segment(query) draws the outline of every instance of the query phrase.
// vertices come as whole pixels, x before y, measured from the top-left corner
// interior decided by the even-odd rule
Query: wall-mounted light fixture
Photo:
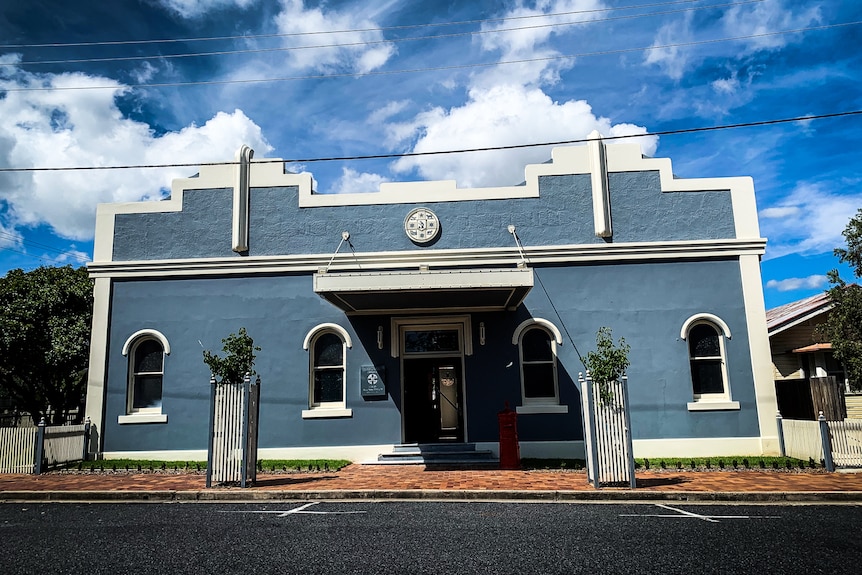
[[[377,345],[379,350],[383,350],[383,326],[381,325],[382,326],[378,326],[377,335]]]
[[[480,345],[484,346],[485,345],[486,337],[485,326],[484,322],[480,322],[479,325],[479,341]]]

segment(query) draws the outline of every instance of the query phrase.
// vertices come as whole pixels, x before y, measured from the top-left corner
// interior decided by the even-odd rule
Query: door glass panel
[[[449,352],[456,352],[460,350],[458,330],[428,330],[426,331],[405,331],[405,353]]]

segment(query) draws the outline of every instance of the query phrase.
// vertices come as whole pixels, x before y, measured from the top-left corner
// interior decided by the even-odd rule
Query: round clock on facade
[[[431,241],[439,235],[440,227],[440,223],[436,215],[430,210],[426,208],[417,208],[410,211],[405,219],[404,228],[407,235],[412,241],[419,243],[426,243]]]

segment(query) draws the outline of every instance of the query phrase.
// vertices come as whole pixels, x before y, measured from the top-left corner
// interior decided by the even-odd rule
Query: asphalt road
[[[363,573],[494,574],[617,573],[858,573],[862,562],[862,505],[747,505],[507,503],[469,502],[359,502],[210,504],[200,503],[77,504],[0,504],[0,574],[158,574]]]

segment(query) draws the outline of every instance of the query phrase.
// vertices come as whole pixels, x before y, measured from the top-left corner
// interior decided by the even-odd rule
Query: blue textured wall
[[[401,441],[400,361],[389,357],[389,317],[348,317],[313,293],[310,276],[115,281],[111,317],[104,450],[206,449],[209,399],[208,371],[202,361],[200,340],[207,349],[221,350],[220,339],[244,326],[262,348],[256,365],[262,379],[260,447],[397,443]],[[681,437],[742,437],[759,435],[738,262],[713,260],[700,262],[648,263],[537,268],[538,283],[517,312],[472,314],[474,355],[466,358],[465,374],[469,440],[494,441],[498,438],[496,414],[507,400],[513,407],[521,402],[517,350],[510,340],[517,325],[528,317],[542,317],[567,330],[582,355],[593,348],[596,329],[607,325],[632,346],[630,377],[634,439]],[[704,312],[716,314],[728,324],[734,337],[727,342],[728,370],[733,399],[741,403],[741,411],[688,413],[686,405],[692,398],[686,341],[679,340],[680,327],[689,316]],[[348,353],[347,406],[353,409],[353,418],[303,420],[300,416],[308,401],[308,353],[301,348],[308,330],[322,322],[336,322],[350,332],[355,346]],[[117,416],[124,413],[128,362],[121,354],[122,345],[133,332],[146,328],[157,329],[169,339],[173,353],[165,361],[163,408],[169,419],[168,424],[117,425]],[[576,376],[583,368],[568,338],[559,349],[560,397],[569,407],[569,414],[520,415],[519,433],[522,440],[580,439],[582,434]],[[363,401],[359,391],[360,367],[371,364],[385,365],[390,396],[384,401]],[[384,326],[386,350],[376,349],[377,325]],[[478,322],[486,322],[487,345],[478,345]]]
[[[568,175],[540,177],[540,198],[439,203],[422,203],[436,212],[442,224],[440,238],[429,249],[484,247],[509,247],[513,243],[506,226],[514,223],[525,246],[603,243],[594,236],[590,175]],[[415,204],[378,205],[299,209],[296,187],[281,188],[252,188],[250,195],[250,226],[249,255],[328,254],[334,252],[344,230],[349,231],[356,251],[365,252],[418,249],[403,233],[403,220]],[[718,239],[735,237],[730,191],[661,193],[658,172],[609,173],[614,234],[613,241],[624,242]],[[232,193],[231,189],[187,190],[182,213],[119,214],[115,218],[114,261],[208,257],[241,257],[231,252],[231,223]]]

